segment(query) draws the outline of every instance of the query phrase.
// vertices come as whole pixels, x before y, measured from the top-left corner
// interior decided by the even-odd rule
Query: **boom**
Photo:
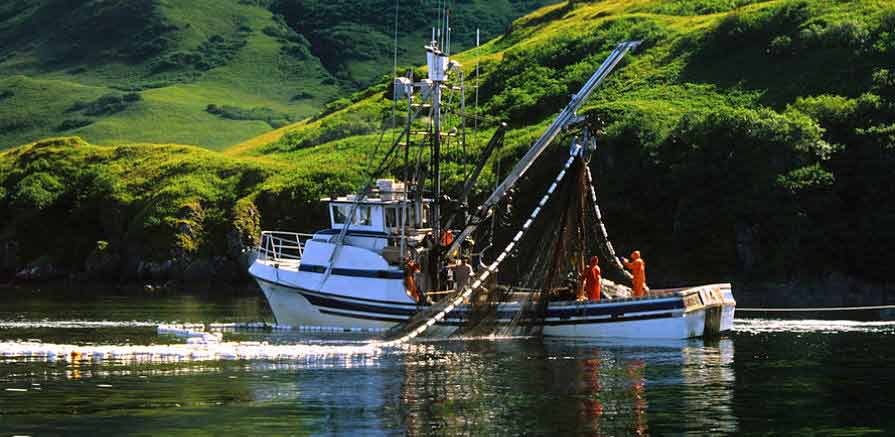
[[[638,46],[641,41],[630,41],[618,44],[614,50],[607,58],[599,68],[573,97],[567,106],[508,174],[507,176],[484,203],[479,208],[476,214],[460,235],[453,243],[447,253],[454,253],[462,242],[472,233],[483,220],[489,216],[493,207],[497,205],[540,156],[564,128],[578,119],[576,112],[611,72],[626,54]]]

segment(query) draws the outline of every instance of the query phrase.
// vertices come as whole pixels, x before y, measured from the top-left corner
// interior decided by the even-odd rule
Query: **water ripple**
[[[853,332],[864,333],[895,334],[895,322],[891,321],[867,322],[840,320],[791,320],[769,319],[735,319],[734,324],[734,331],[740,333],[756,334],[765,333],[827,333],[831,334]]]

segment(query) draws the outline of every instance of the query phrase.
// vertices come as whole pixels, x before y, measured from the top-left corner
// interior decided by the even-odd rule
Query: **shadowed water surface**
[[[895,401],[888,395],[895,387],[895,324],[824,321],[737,320],[736,332],[718,341],[643,342],[581,341],[526,339],[474,339],[421,342],[406,348],[370,352],[363,348],[364,336],[239,331],[224,334],[223,345],[254,344],[276,350],[299,351],[288,359],[217,359],[198,361],[91,359],[49,359],[45,356],[0,355],[0,435],[209,435],[422,434],[504,434],[589,433],[611,435],[687,433],[809,433],[848,435],[895,433]],[[159,295],[9,290],[0,312],[0,349],[42,344],[135,349],[174,345],[185,348],[183,339],[156,334],[157,323],[273,321],[261,296],[198,294]],[[301,356],[304,347],[314,347],[313,355]]]

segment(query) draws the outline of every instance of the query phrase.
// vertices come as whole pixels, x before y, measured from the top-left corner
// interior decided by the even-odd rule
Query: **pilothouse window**
[[[351,205],[333,205],[333,220],[335,224],[345,224],[349,215],[351,211]]]
[[[397,208],[389,207],[391,208],[386,208],[386,227],[391,228],[395,228],[399,227],[398,218],[399,217]]]
[[[372,226],[371,213],[371,208],[365,206],[358,209],[358,215],[357,220],[355,224],[366,226]]]
[[[348,223],[348,218],[351,213],[353,206],[351,205],[332,205],[333,217],[333,223],[337,225]],[[372,217],[371,208],[368,206],[362,206],[357,208],[356,214],[350,224],[365,226],[372,226]]]

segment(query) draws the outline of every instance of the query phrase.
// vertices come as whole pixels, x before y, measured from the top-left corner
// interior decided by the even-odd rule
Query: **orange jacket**
[[[404,282],[405,288],[412,298],[419,304],[421,298],[419,290],[415,282],[414,274],[420,271],[420,266],[415,262],[409,259],[406,264]]]
[[[586,296],[590,300],[596,301],[600,300],[601,282],[601,268],[597,265],[593,265],[584,271],[584,288]]]
[[[448,230],[445,230],[442,235],[441,238],[441,245],[447,247],[445,246],[449,246],[453,243],[454,237],[452,231]]]
[[[629,270],[630,270],[633,277],[633,287],[634,295],[639,297],[645,294],[646,279],[645,272],[645,262],[639,258],[624,262],[624,266]]]

